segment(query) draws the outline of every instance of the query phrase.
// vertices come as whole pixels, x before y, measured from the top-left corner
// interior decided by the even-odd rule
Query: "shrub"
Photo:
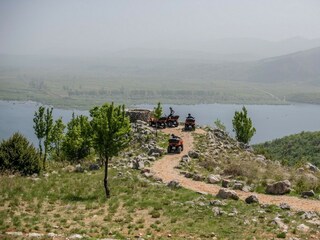
[[[2,141],[0,145],[0,170],[5,171],[19,172],[23,175],[27,175],[40,172],[40,166],[39,155],[33,145],[29,143],[29,142],[24,136],[19,133],[15,133],[7,140]]]

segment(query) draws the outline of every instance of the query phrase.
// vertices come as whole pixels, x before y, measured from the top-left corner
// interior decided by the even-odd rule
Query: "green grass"
[[[118,170],[112,169],[110,175],[111,198],[106,201],[102,181],[104,171],[93,172],[89,175],[85,173],[66,173],[60,170],[58,174],[53,174],[47,178],[42,177],[38,182],[22,177],[10,178],[6,176],[0,176],[0,202],[4,205],[0,206],[0,234],[10,230],[29,232],[44,232],[56,231],[66,235],[74,233],[85,234],[93,238],[116,237],[123,239],[127,237],[133,237],[141,233],[151,239],[165,239],[170,233],[173,239],[183,239],[190,237],[205,239],[210,239],[213,231],[219,239],[246,239],[254,236],[258,239],[272,238],[278,234],[277,228],[268,224],[278,213],[286,217],[288,213],[272,206],[268,208],[266,213],[260,218],[257,212],[263,209],[256,205],[247,205],[241,201],[227,201],[226,206],[221,207],[224,212],[231,213],[235,207],[239,213],[234,217],[230,217],[226,214],[218,217],[213,214],[211,208],[208,204],[213,196],[202,196],[189,190],[181,189],[172,190],[164,185],[159,185],[140,177],[138,172],[122,170],[125,174],[121,177],[117,177]],[[260,220],[256,224],[244,225],[246,219],[250,220],[256,217]],[[296,220],[295,226],[302,221],[295,214],[289,220]],[[195,206],[185,203],[189,201],[195,201]],[[197,202],[205,202],[206,206],[199,206]]]

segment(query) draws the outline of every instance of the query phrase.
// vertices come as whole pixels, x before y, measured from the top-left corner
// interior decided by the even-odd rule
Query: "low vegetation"
[[[253,146],[256,152],[262,153],[274,160],[277,160],[287,165],[293,166],[295,165],[300,166],[307,162],[310,162],[320,167],[320,132],[301,132],[301,133],[288,136],[268,142],[260,144]]]
[[[28,175],[40,172],[41,167],[40,166],[40,161],[37,150],[29,142],[24,136],[19,133],[15,133],[7,140],[2,141],[0,145],[0,171],[6,171],[14,173],[19,173],[23,175]]]
[[[316,228],[312,227],[308,234],[296,231],[296,226],[306,222],[298,216],[274,206],[247,205],[241,201],[226,201],[224,205],[220,207],[224,214],[216,216],[209,201],[217,199],[211,195],[205,196],[183,189],[171,189],[163,184],[148,180],[141,177],[138,171],[117,167],[114,161],[114,166],[110,172],[110,186],[112,194],[108,201],[102,188],[103,170],[84,173],[70,173],[64,170],[62,164],[49,164],[47,174],[34,178],[0,176],[0,234],[10,231],[15,231],[27,233],[34,232],[45,234],[49,233],[62,234],[66,237],[76,233],[85,236],[90,239],[105,238],[128,239],[126,238],[142,237],[146,239],[200,239],[253,239],[272,239],[282,232],[273,222],[274,218],[279,215],[283,221],[288,223],[294,221],[286,235],[300,237],[316,235]]]
[[[296,195],[300,195],[300,192],[312,190],[320,194],[320,185],[319,181],[320,177],[320,172],[311,171],[301,163],[295,166],[282,165],[280,161],[271,160],[262,155],[249,150],[244,149],[242,145],[221,131],[216,131],[214,135],[213,130],[208,130],[207,135],[195,134],[196,144],[196,149],[201,153],[199,159],[192,159],[191,162],[182,166],[183,170],[203,176],[208,176],[211,174],[216,174],[227,179],[231,179],[242,182],[250,187],[250,189],[264,194],[267,184],[283,180],[288,180],[293,184],[292,188],[294,189],[291,194]]]

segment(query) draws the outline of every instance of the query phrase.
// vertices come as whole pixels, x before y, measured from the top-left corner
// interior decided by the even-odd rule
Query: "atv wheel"
[[[182,150],[180,145],[177,150],[177,153],[180,154]]]
[[[184,147],[183,149],[183,145],[181,145],[181,151],[183,151]]]
[[[167,151],[167,153],[171,153],[171,148],[172,147],[168,146]]]
[[[172,122],[168,122],[167,125],[168,127],[172,127]]]

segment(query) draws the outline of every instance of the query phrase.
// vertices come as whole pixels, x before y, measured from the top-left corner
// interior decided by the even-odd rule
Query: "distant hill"
[[[286,163],[290,165],[294,165],[300,162],[308,161],[320,167],[320,131],[318,132],[301,132],[301,133],[288,136],[268,142],[260,144],[254,146],[254,149],[259,152],[263,153],[274,160],[278,160]]]
[[[267,82],[307,82],[320,83],[320,47],[312,49],[291,54],[277,57],[270,58],[255,62],[249,67],[248,74],[248,81]]]

